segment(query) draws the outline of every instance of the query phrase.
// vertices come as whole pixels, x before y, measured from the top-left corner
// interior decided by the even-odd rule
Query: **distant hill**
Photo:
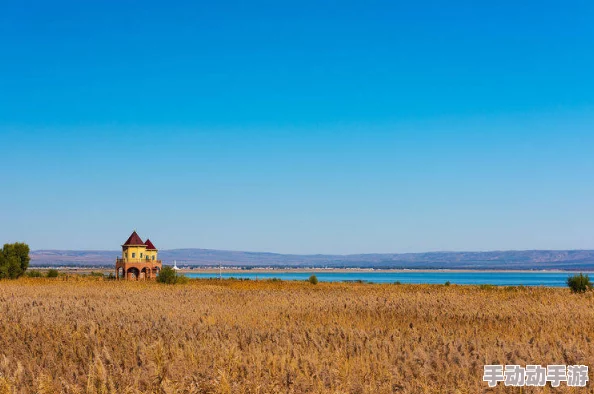
[[[218,266],[219,263],[225,266],[260,267],[336,267],[434,269],[442,268],[453,269],[552,269],[575,270],[594,270],[594,250],[540,250],[518,251],[460,252],[443,252],[388,254],[318,255],[303,255],[199,249],[175,249],[159,251],[159,256],[167,265],[177,259],[178,265],[203,266]],[[31,252],[31,264],[38,266],[58,266],[63,265],[86,266],[108,266],[114,264],[115,258],[121,255],[121,251],[38,250]]]

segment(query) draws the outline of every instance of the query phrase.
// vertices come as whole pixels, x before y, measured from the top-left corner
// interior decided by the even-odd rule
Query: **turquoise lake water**
[[[438,271],[434,272],[314,272],[320,282],[344,282],[361,280],[366,282],[379,283],[393,283],[397,281],[404,283],[429,284],[444,284],[447,280],[454,284],[488,284],[500,286],[538,286],[565,287],[567,277],[575,273],[565,272],[486,272],[482,271],[468,272]],[[276,278],[284,280],[307,280],[312,272],[259,272],[239,271],[235,273],[223,273],[222,278],[239,278],[255,280],[262,280]],[[218,273],[189,273],[185,275],[190,278],[218,278]],[[593,272],[588,272],[589,276],[594,278]]]

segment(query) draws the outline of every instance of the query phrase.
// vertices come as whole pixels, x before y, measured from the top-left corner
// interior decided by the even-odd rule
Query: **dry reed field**
[[[371,393],[592,392],[592,383],[585,388],[508,388],[501,384],[490,390],[482,380],[483,364],[582,364],[594,366],[594,300],[591,293],[577,296],[566,289],[538,288],[487,288],[464,286],[340,284],[291,282],[194,280],[185,285],[107,281],[71,277],[54,279],[24,279],[0,282],[0,393]]]

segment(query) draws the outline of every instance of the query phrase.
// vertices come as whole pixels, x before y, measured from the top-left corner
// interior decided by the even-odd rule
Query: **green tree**
[[[585,292],[593,287],[592,283],[590,281],[589,276],[581,273],[580,274],[571,276],[567,278],[567,284],[574,293],[581,293]]]
[[[49,278],[57,278],[59,275],[59,271],[55,269],[50,269],[49,271],[48,269],[47,276]]]
[[[317,285],[318,283],[318,279],[316,275],[311,275],[308,280],[310,284]]]
[[[179,275],[171,266],[166,266],[162,268],[157,276],[157,282],[161,283],[170,284],[180,284],[187,283],[188,279],[183,275]]]
[[[29,252],[30,250],[27,244],[18,242],[11,244],[4,244],[2,251],[0,253],[0,279],[15,279],[23,275],[27,269],[30,261]]]

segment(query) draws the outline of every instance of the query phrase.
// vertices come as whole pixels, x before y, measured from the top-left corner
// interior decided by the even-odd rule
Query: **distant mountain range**
[[[594,270],[594,250],[539,250],[517,251],[461,252],[442,252],[387,254],[319,255],[304,255],[198,249],[174,249],[159,251],[159,258],[166,264],[172,264],[175,259],[180,266],[215,266],[262,267],[284,267],[377,268],[410,269],[549,269],[574,270]],[[38,266],[112,266],[116,257],[121,256],[121,251],[36,250],[31,253],[31,265]]]

